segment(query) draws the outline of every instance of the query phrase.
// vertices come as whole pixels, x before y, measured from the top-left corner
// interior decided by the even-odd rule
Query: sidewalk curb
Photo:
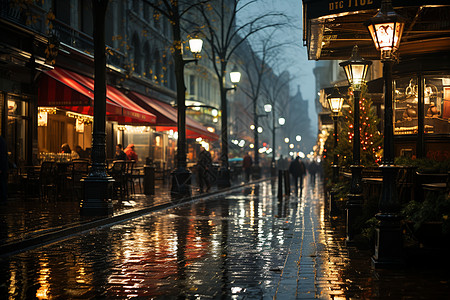
[[[20,241],[8,243],[0,246],[0,258],[6,257],[15,254],[41,246],[62,240],[70,236],[88,231],[98,227],[105,227],[120,223],[129,220],[137,218],[150,213],[164,210],[170,208],[175,207],[199,200],[203,198],[207,198],[227,193],[236,189],[266,181],[272,178],[264,178],[258,180],[222,189],[208,193],[182,198],[162,204],[141,209],[131,212],[110,216],[62,229],[51,228],[47,229],[49,232],[30,238],[26,238]]]

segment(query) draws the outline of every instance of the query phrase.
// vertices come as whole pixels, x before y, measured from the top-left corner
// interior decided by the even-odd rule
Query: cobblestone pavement
[[[319,181],[314,185],[307,181],[301,197],[292,196],[277,200],[275,185],[267,181],[240,189],[226,195],[220,195],[138,218],[108,227],[98,228],[82,235],[76,235],[62,241],[0,259],[0,298],[79,299],[117,298],[164,299],[341,299],[448,299],[450,294],[448,268],[411,268],[400,270],[375,271],[370,264],[370,252],[344,247],[341,222],[332,223],[325,217],[323,193]]]

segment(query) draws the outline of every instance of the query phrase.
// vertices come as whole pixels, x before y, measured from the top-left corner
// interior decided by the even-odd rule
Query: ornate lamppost
[[[366,78],[369,66],[373,63],[361,58],[358,52],[358,46],[355,45],[352,52],[350,59],[344,62],[340,63],[344,70],[348,81],[353,91],[354,100],[353,103],[353,128],[354,132],[353,145],[353,164],[350,166],[352,174],[351,186],[346,207],[347,208],[346,231],[347,235],[346,242],[349,243],[353,242],[355,219],[361,214],[363,201],[361,182],[362,178],[361,174],[363,167],[360,162],[360,149],[361,145],[360,136],[360,108],[361,88],[365,83]]]
[[[198,61],[197,56],[201,51],[203,42],[202,39],[189,39],[189,45],[190,51],[194,54],[194,58],[182,58],[181,48],[175,50],[176,52],[174,56],[177,87],[177,128],[178,132],[177,149],[177,168],[172,173],[171,197],[177,198],[191,195],[191,189],[190,185],[191,177],[191,172],[187,169],[186,156],[186,116],[185,93],[186,89],[184,79],[184,66],[189,63]]]
[[[386,267],[403,263],[402,254],[402,234],[400,224],[401,217],[399,213],[400,208],[395,183],[398,169],[394,164],[393,118],[392,97],[393,99],[392,78],[392,68],[397,56],[399,45],[403,31],[405,20],[394,11],[390,0],[383,0],[381,4],[381,8],[379,12],[365,23],[369,31],[377,49],[381,51],[381,58],[383,65],[384,91],[385,106],[384,115],[384,151],[381,169],[383,177],[382,192],[379,204],[379,212],[375,215],[379,223],[376,231],[377,233],[375,247],[375,253],[372,260],[375,267]]]
[[[233,87],[229,88],[223,88],[223,92],[225,95],[221,98],[224,99],[224,103],[221,103],[222,110],[221,125],[221,167],[219,171],[219,175],[217,180],[217,184],[219,188],[231,187],[228,154],[228,117],[227,108],[228,104],[226,98],[226,93],[231,90],[236,90],[238,82],[240,82],[241,74],[236,67],[230,73],[230,80],[233,84]],[[225,85],[225,81],[221,84]]]
[[[333,174],[332,178],[333,184],[337,184],[339,175],[338,156],[336,151],[338,144],[338,118],[341,111],[344,99],[336,86],[331,94],[327,96],[327,100],[331,111],[334,125],[334,152],[332,170],[333,168]],[[337,191],[334,186],[330,194],[330,202],[329,211],[330,215],[335,215],[335,198]]]

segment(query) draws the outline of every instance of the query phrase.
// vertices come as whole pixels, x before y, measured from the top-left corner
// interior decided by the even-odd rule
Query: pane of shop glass
[[[403,78],[394,81],[394,129],[394,134],[417,134],[418,130],[418,91],[417,78]]]
[[[425,76],[424,101],[424,108],[425,118],[424,123],[425,129],[425,133],[446,134],[450,132],[450,76],[437,75],[437,76]]]

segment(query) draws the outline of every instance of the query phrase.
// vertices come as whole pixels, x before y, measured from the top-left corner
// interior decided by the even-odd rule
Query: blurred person
[[[201,150],[198,157],[198,161],[197,165],[198,167],[198,172],[199,188],[201,193],[203,193],[203,187],[206,186],[206,192],[208,192],[211,186],[210,184],[209,177],[209,173],[211,172],[212,164],[212,158],[210,152],[208,151],[203,147],[201,147]]]
[[[124,151],[126,155],[128,160],[133,160],[137,162],[138,160],[138,156],[136,152],[135,151],[135,145],[133,144],[129,144]]]
[[[86,151],[82,149],[83,148],[79,145],[78,144],[75,148],[75,152],[80,156],[78,157],[84,159],[86,158],[90,158],[87,155]]]
[[[114,160],[127,160],[127,155],[123,150],[123,145],[119,143],[119,144],[116,145],[116,152],[115,150]]]
[[[253,161],[249,153],[246,153],[246,154],[243,159],[243,164],[242,166],[245,173],[245,176],[247,183],[250,179],[251,170],[253,163]]]
[[[289,168],[289,173],[291,173],[292,177],[293,177],[295,190],[295,194],[298,195],[298,181],[300,178],[300,196],[302,195],[303,183],[303,177],[306,173],[306,169],[304,164],[300,159],[298,156],[290,163]]]
[[[72,150],[71,150],[70,146],[66,143],[63,143],[61,147],[61,153],[69,154],[71,155],[71,159],[79,159],[80,157],[78,153]]]

